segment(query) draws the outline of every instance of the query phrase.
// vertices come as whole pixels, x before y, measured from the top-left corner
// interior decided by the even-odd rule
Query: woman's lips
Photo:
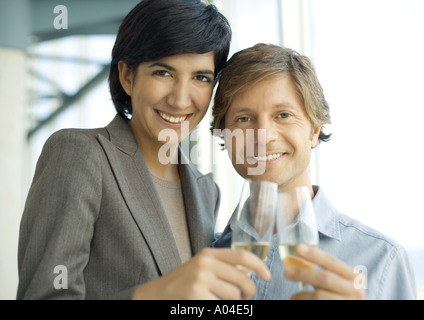
[[[172,124],[180,124],[186,120],[187,120],[190,115],[189,114],[180,116],[172,115],[164,113],[163,111],[157,110],[157,112],[162,119]]]

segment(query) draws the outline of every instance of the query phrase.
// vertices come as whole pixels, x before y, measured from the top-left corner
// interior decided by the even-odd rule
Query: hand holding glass
[[[319,240],[315,216],[310,193],[307,187],[298,187],[290,191],[278,194],[277,217],[277,229],[279,241],[279,254],[286,268],[315,268],[315,265],[299,257],[296,252],[296,245],[302,243],[314,247],[318,247]],[[302,290],[304,284],[299,283]]]

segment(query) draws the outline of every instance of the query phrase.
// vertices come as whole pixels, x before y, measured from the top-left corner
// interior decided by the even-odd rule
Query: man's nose
[[[278,137],[276,124],[273,120],[272,117],[260,117],[262,118],[258,119],[256,131],[256,139],[257,143],[259,146],[264,145],[266,145],[271,142],[276,140]]]

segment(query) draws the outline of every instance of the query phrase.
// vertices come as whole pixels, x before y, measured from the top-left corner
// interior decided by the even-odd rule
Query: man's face
[[[287,187],[310,184],[308,168],[312,149],[317,143],[321,127],[312,125],[305,111],[303,104],[296,91],[295,85],[288,73],[264,79],[236,95],[225,117],[225,128],[230,130],[224,133],[225,142],[233,164],[236,170],[242,177],[278,182],[280,192]],[[237,139],[235,132],[242,132],[244,139]]]

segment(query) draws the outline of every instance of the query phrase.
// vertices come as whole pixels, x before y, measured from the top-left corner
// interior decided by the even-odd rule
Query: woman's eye
[[[164,76],[170,76],[170,73],[168,71],[164,70],[157,70],[153,72],[153,75]]]
[[[212,81],[212,79],[206,76],[202,75],[199,75],[194,78],[197,80],[199,80],[203,82],[211,83]]]
[[[280,118],[287,118],[291,115],[288,113],[281,113],[277,116]]]

